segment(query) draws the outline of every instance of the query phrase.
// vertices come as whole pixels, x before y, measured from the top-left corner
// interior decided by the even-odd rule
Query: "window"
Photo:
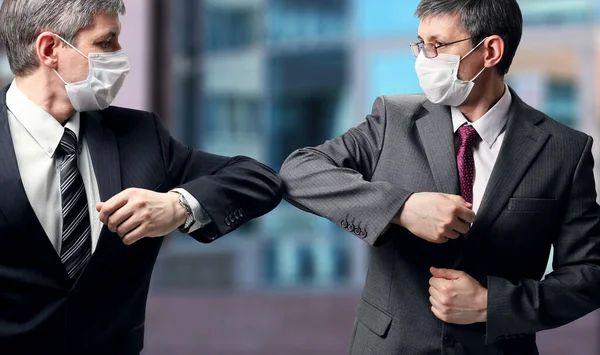
[[[205,23],[205,45],[207,51],[217,51],[244,48],[256,44],[260,39],[260,18],[259,13],[254,7],[246,8],[231,8],[210,6],[206,8],[204,15]]]
[[[573,81],[564,79],[549,79],[547,84],[544,108],[542,111],[554,119],[564,124],[572,127],[576,127],[577,123],[575,119],[577,116],[577,104],[578,96],[576,89],[576,85]]]
[[[258,100],[241,96],[232,95],[209,96],[205,101],[206,110],[204,131],[207,138],[213,137],[217,139],[222,139],[230,141],[237,141],[257,136],[260,128],[259,125],[260,112]]]
[[[344,37],[346,30],[346,18],[345,1],[310,1],[287,0],[273,2],[268,13],[268,41],[272,44],[281,44],[302,41],[338,40]]]

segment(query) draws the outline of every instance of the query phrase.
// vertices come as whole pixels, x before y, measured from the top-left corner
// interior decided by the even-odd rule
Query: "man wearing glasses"
[[[568,323],[598,308],[600,301],[600,209],[596,202],[591,137],[561,125],[524,103],[504,82],[522,35],[522,15],[516,0],[422,0],[415,13],[420,19],[419,42],[410,45],[417,58],[415,67],[424,95],[379,96],[366,122],[317,147],[300,149],[290,155],[281,170],[287,200],[302,209],[327,218],[370,245],[371,259],[365,287],[357,309],[350,353],[359,355],[376,354],[538,354],[534,333]],[[554,248],[553,271],[542,280],[552,244]]]

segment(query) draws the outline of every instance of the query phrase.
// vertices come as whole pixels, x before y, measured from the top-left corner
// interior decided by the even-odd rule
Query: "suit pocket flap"
[[[542,213],[548,213],[556,210],[558,201],[555,199],[546,199],[524,198],[511,198],[508,203],[507,209],[508,211],[519,212]]]
[[[393,318],[391,315],[386,312],[381,310],[373,305],[367,301],[361,298],[358,306],[356,311],[356,315],[359,321],[376,334],[380,336],[380,337],[384,337],[389,329],[391,323]]]

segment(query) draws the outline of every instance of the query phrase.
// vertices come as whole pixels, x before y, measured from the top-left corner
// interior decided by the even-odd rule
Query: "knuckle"
[[[146,205],[146,201],[142,199],[136,199],[133,203],[134,207],[140,209],[145,208],[147,204]]]
[[[450,214],[454,215],[458,213],[459,209],[457,205],[456,204],[452,204],[449,209]]]
[[[444,306],[447,307],[451,305],[451,298],[446,295],[442,295],[440,299],[440,303]]]
[[[437,239],[440,239],[444,237],[446,230],[444,227],[440,227],[436,228],[434,237]]]

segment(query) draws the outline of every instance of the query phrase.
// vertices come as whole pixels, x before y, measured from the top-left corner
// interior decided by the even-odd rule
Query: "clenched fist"
[[[438,269],[432,267],[430,271],[432,275],[429,282],[430,286],[429,290],[430,296],[431,310],[438,319],[448,323],[463,325],[487,321],[487,289],[469,275],[461,271],[446,269]]]
[[[119,234],[125,244],[129,245],[145,237],[156,237],[163,236],[175,230],[184,223],[187,215],[185,208],[179,204],[179,196],[176,192],[160,193],[142,189],[130,188],[116,195],[107,201],[96,205],[100,220],[107,226],[110,231]]]
[[[472,210],[472,205],[459,196],[437,193],[431,193],[425,192],[412,194],[392,222],[405,228],[415,235],[427,241],[440,244],[445,243],[450,239],[456,239],[462,234],[466,234],[470,228],[470,224],[474,222],[475,218],[475,214]]]

